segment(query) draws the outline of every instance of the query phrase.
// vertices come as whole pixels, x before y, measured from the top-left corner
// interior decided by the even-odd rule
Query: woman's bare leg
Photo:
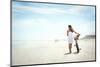
[[[64,53],[66,54],[64,55],[71,54],[72,50],[71,52],[72,46],[71,42],[69,45],[69,53]]]
[[[72,47],[72,46],[71,42],[69,45],[69,53],[73,52],[71,51]]]

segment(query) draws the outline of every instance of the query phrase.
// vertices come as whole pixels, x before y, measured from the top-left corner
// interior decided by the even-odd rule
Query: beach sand
[[[76,53],[76,49],[73,43],[72,54],[65,55],[63,54],[68,53],[68,46],[67,41],[62,41],[64,40],[60,41],[11,41],[13,42],[12,45],[12,65],[21,65],[34,64],[38,64],[53,63],[58,63],[67,62],[86,61],[91,61],[95,60],[95,39],[82,39],[84,40],[79,40],[79,46],[81,49],[79,54],[74,54],[75,51]]]

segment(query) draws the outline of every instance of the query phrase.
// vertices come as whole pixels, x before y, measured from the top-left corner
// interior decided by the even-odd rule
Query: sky
[[[77,32],[81,34],[81,37],[84,37],[86,35],[92,35],[90,34],[94,35],[95,33],[95,7],[93,6],[82,6],[78,5],[58,4],[43,3],[27,2],[21,2],[13,1],[12,4],[12,34],[13,40],[45,40],[66,39],[67,37],[66,33],[68,28],[68,25],[72,25],[73,29]]]

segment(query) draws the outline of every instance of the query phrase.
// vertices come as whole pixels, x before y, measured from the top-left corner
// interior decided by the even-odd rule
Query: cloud
[[[88,9],[84,6],[74,6],[72,7],[68,10],[69,14],[81,14],[81,12],[82,12],[86,9]]]
[[[63,14],[61,13],[66,13],[66,11],[61,9],[53,8],[48,8],[44,7],[46,8],[40,7],[35,7],[25,6],[21,7],[22,6],[14,8],[18,10],[23,10],[30,11],[34,13],[47,14],[61,14],[59,13]]]
[[[88,8],[84,6],[72,6],[69,8],[64,9],[58,8],[44,7],[37,7],[27,6],[23,6],[17,7],[19,6],[15,7],[15,9],[20,10],[30,11],[34,13],[45,14],[74,14],[72,15],[82,14],[80,13],[86,9]],[[65,7],[67,7],[66,5]]]

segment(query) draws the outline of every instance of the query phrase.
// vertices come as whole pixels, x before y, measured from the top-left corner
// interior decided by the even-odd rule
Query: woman
[[[69,49],[69,53],[68,54],[72,53],[71,48],[72,50],[72,45],[75,38],[77,41],[80,34],[74,31],[74,30],[71,25],[68,25],[68,28],[67,33],[68,39]],[[77,35],[74,39],[73,33],[77,34]],[[77,38],[77,36],[78,36],[78,37]]]

